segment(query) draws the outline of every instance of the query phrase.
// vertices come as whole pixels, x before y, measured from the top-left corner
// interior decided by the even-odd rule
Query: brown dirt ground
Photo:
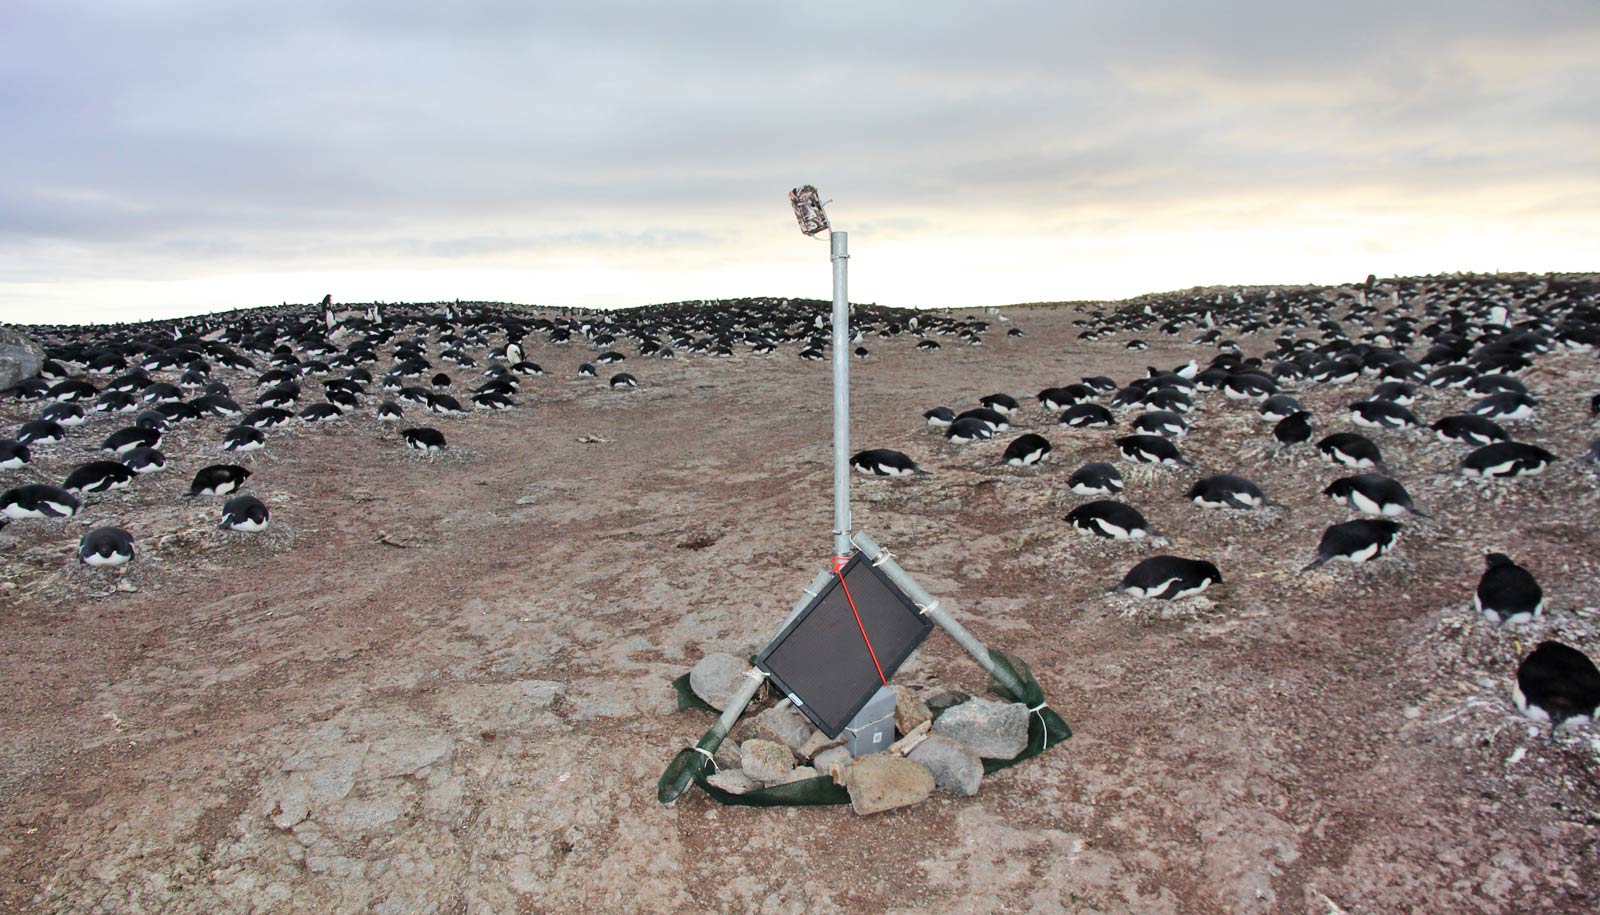
[[[174,469],[92,500],[77,521],[15,523],[0,535],[0,912],[503,912],[1591,912],[1600,906],[1600,741],[1590,729],[1548,742],[1512,709],[1508,687],[1517,658],[1552,633],[1600,655],[1595,475],[1569,462],[1536,479],[1478,486],[1448,474],[1457,453],[1416,432],[1379,435],[1395,472],[1433,518],[1411,521],[1395,554],[1361,570],[1341,563],[1301,576],[1323,528],[1348,514],[1317,493],[1340,472],[1310,458],[1271,457],[1251,408],[1208,395],[1181,448],[1207,472],[1244,472],[1282,506],[1250,515],[1204,513],[1181,498],[1198,472],[1129,470],[1127,498],[1171,538],[1164,546],[1089,543],[1064,525],[1066,476],[1084,460],[1111,459],[1110,433],[1066,432],[1031,404],[1034,391],[1101,372],[1120,379],[1210,353],[1170,342],[1131,357],[1118,342],[1077,343],[1070,310],[1031,306],[1007,312],[1029,335],[921,354],[910,339],[869,341],[874,360],[852,365],[854,447],[899,447],[934,472],[914,481],[854,479],[855,517],[983,640],[1027,659],[1075,738],[986,782],[977,798],[938,797],[916,807],[861,819],[847,809],[723,809],[697,791],[663,808],[654,783],[666,761],[710,724],[707,712],[675,712],[669,682],[709,651],[745,652],[765,641],[830,548],[829,367],[793,356],[628,360],[644,386],[623,394],[571,377],[587,348],[535,347],[529,355],[553,373],[525,386],[518,411],[435,422],[454,446],[443,459],[417,459],[368,418],[273,435],[247,488],[273,505],[273,528],[259,536],[216,531],[217,502],[180,497],[220,436],[219,420],[181,427],[166,447]],[[1003,442],[954,449],[922,427],[923,409],[1009,391],[1058,450],[1041,469],[995,467]],[[1591,435],[1582,398],[1596,387],[1593,355],[1546,358],[1530,379],[1552,399],[1520,437],[1575,455]],[[1486,547],[1508,550],[1544,581],[1552,612],[1534,624],[1501,630],[1471,616],[1471,594]],[[1160,550],[1215,559],[1228,583],[1182,606],[1147,606],[1103,593],[1140,557]],[[78,569],[71,551],[85,523],[128,526],[143,552],[123,574]],[[978,669],[936,632],[903,674],[915,682],[980,691]],[[119,421],[100,417],[24,471],[0,472],[0,484],[61,477]],[[1304,396],[1329,427],[1368,382]],[[1413,409],[1429,420],[1466,396],[1431,393]],[[8,429],[34,408],[6,403],[0,421]]]

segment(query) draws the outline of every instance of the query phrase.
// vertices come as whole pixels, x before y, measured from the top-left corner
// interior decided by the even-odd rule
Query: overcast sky
[[[1600,2],[1236,3],[656,2],[226,2],[222,0],[2,0],[0,18],[0,321],[138,319],[284,301],[463,298],[602,307],[743,294],[830,296],[826,243],[800,235],[785,198],[792,185],[816,183],[837,229],[850,231],[852,300],[923,307],[1111,297],[1211,283],[1333,282],[1447,270],[1600,270]]]

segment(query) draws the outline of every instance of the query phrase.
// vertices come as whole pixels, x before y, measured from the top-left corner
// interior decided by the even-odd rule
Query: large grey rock
[[[723,710],[742,684],[745,673],[749,666],[746,662],[730,654],[719,652],[706,656],[690,670],[690,687],[696,695],[719,711]]]
[[[818,733],[808,719],[791,704],[785,701],[762,712],[756,716],[756,732],[759,736],[785,744],[792,751],[797,753],[808,744],[813,734]]]
[[[760,739],[751,739],[741,744],[741,767],[747,776],[759,782],[770,784],[783,781],[795,766],[793,756],[786,745],[773,741]]]
[[[856,758],[849,767],[847,787],[853,808],[858,815],[867,815],[919,803],[930,796],[935,786],[934,776],[926,767],[909,759],[881,753]]]
[[[939,735],[930,735],[908,754],[908,758],[928,768],[933,774],[936,786],[941,790],[962,796],[974,796],[979,789],[984,773],[982,761],[978,753],[966,744],[948,737]]]
[[[0,327],[0,391],[5,391],[23,380],[35,377],[42,366],[45,357],[42,348],[30,338],[18,331],[8,327]]]
[[[1026,707],[1019,703],[1005,703],[979,698],[974,698],[949,709],[935,719],[932,730],[934,734],[952,738],[970,746],[983,758],[1013,759],[1026,748],[1028,737],[1028,715]]]
[[[743,794],[757,789],[761,786],[739,768],[718,770],[707,778],[707,782],[713,786],[733,794]]]

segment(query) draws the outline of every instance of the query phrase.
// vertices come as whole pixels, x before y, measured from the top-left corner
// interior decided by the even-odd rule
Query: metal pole
[[[833,411],[835,535],[834,554],[840,558],[848,557],[851,551],[849,489],[849,407],[848,386],[849,332],[847,282],[848,245],[846,232],[831,232],[831,257],[833,268]]]
[[[921,612],[942,628],[992,676],[1014,696],[1022,696],[1024,692],[1023,684],[1016,679],[1009,670],[994,664],[987,648],[946,611],[865,532],[857,532],[852,539],[857,548],[895,584],[921,608]]]

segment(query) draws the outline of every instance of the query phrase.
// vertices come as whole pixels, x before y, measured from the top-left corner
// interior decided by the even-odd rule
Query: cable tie
[[[706,757],[714,772],[715,771],[720,771],[717,766],[714,754],[697,745],[690,748]]]
[[[919,615],[926,615],[939,606],[940,600],[936,599],[926,605],[917,605]]]

